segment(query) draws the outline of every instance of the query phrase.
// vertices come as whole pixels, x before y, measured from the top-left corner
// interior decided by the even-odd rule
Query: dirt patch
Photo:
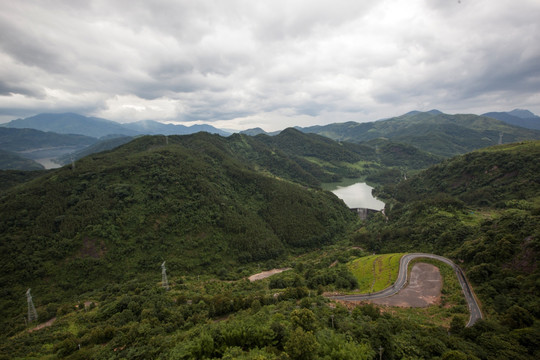
[[[411,271],[409,283],[406,287],[396,294],[387,298],[370,300],[371,303],[382,305],[404,307],[426,307],[440,302],[442,285],[442,278],[438,268],[434,265],[423,263],[418,263],[413,266]]]
[[[56,317],[53,317],[53,318],[44,323],[40,324],[33,328],[28,330],[29,334],[30,333],[34,331],[40,330],[46,327],[48,327],[52,325],[56,319]]]
[[[506,269],[510,269],[528,274],[532,274],[537,269],[537,264],[536,260],[538,256],[537,252],[533,249],[532,244],[533,237],[529,236],[521,245],[521,251],[514,256],[511,261],[502,267]]]
[[[280,273],[284,271],[290,270],[292,268],[283,268],[281,269],[274,269],[256,274],[253,275],[248,278],[250,282],[253,282],[259,280],[264,279],[273,275],[276,274]]]
[[[83,237],[83,245],[80,251],[81,257],[89,257],[97,259],[102,258],[106,250],[104,242],[99,240],[87,237]]]

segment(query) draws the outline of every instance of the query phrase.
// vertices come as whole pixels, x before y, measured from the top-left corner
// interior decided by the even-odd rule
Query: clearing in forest
[[[368,293],[380,291],[392,285],[397,278],[399,271],[399,264],[400,258],[406,253],[396,253],[392,254],[387,254],[373,255],[356,259],[348,263],[347,266],[356,278],[359,284],[358,289],[360,293]]]

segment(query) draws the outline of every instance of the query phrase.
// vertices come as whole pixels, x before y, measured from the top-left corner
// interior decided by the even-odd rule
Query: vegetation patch
[[[394,254],[389,254],[373,255],[356,259],[348,263],[347,265],[349,269],[358,281],[358,291],[361,293],[367,293],[380,291],[392,285],[395,281],[399,272],[399,260],[405,253],[396,253]]]

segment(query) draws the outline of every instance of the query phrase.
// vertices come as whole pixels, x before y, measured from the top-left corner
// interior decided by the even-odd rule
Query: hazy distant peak
[[[248,135],[253,136],[261,134],[266,134],[266,131],[259,127],[255,127],[257,128],[251,128],[246,130],[240,131],[241,134],[245,134]]]
[[[403,115],[407,116],[418,115],[416,114],[425,113],[435,115],[443,114],[444,113],[436,109],[431,109],[433,110],[425,111],[421,111],[415,110],[408,112],[405,114]]]
[[[537,117],[536,115],[528,110],[524,109],[515,109],[507,113],[510,114],[510,115],[525,119]]]

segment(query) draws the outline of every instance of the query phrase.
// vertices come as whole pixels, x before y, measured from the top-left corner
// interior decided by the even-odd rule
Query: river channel
[[[341,183],[324,184],[323,188],[332,192],[339,198],[342,199],[349,208],[366,208],[379,211],[384,209],[385,203],[373,197],[372,192],[373,188],[365,183],[357,180],[350,179]]]

